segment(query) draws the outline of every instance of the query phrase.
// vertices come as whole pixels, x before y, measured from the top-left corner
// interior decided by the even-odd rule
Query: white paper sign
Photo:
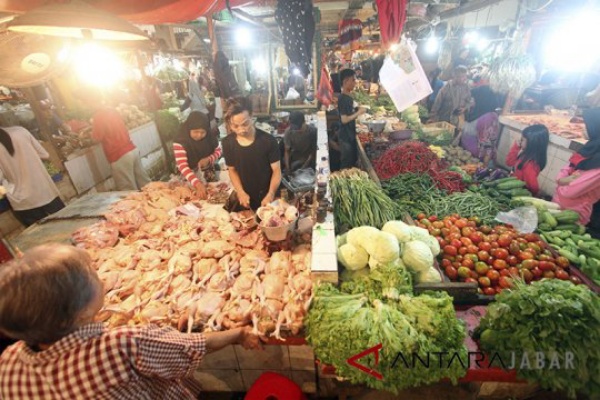
[[[404,42],[398,53],[400,65],[407,66],[407,72],[402,68],[388,56],[385,60],[380,72],[380,81],[390,96],[398,111],[400,112],[411,106],[424,98],[433,92],[426,75],[423,70],[414,50],[408,43]]]

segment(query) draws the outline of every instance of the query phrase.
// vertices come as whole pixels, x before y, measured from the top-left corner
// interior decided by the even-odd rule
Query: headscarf
[[[181,144],[184,148],[187,154],[188,163],[191,168],[195,168],[200,160],[211,155],[218,146],[218,138],[215,132],[212,131],[210,127],[210,123],[207,115],[197,111],[191,113],[181,127],[179,135],[174,140],[174,142]],[[190,137],[190,132],[195,129],[204,129],[208,134],[202,139],[197,141]]]
[[[585,170],[600,169],[600,108],[589,109],[583,111],[583,117],[588,135],[589,139],[587,143],[576,153],[570,158],[571,165],[577,170]]]

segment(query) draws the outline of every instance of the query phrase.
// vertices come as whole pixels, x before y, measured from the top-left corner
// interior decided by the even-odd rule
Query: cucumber
[[[558,229],[557,227],[558,223],[557,221],[550,212],[546,211],[542,212],[543,221],[554,229]]]
[[[521,188],[525,187],[526,183],[515,178],[515,180],[503,182],[495,186],[499,190],[505,190]]]
[[[564,240],[557,236],[553,236],[549,238],[551,242],[559,246],[565,246],[566,244]]]
[[[558,223],[562,223],[566,224],[575,223],[579,220],[579,215],[576,211],[570,210],[564,210],[560,212],[553,215],[553,216],[557,221]]]
[[[532,194],[530,191],[524,188],[518,188],[516,189],[511,189],[510,192],[510,196],[513,197],[531,196]]]
[[[490,181],[491,185],[489,186],[497,186],[499,185],[507,182],[520,181],[519,179],[513,176],[509,177],[508,177],[495,180],[494,181]]]
[[[576,224],[559,224],[561,225],[556,225],[555,224],[554,229],[558,230],[574,232],[574,233],[578,233],[579,231],[579,226]]]
[[[538,230],[543,231],[545,232],[550,231],[553,229],[551,226],[544,222],[538,225]]]

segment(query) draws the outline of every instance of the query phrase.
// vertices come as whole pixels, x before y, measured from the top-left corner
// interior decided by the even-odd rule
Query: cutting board
[[[134,193],[131,191],[121,191],[117,192],[103,192],[86,195],[74,201],[61,210],[45,218],[40,222],[43,224],[51,221],[58,220],[82,218],[101,218],[109,209],[112,204],[124,198],[131,193]]]

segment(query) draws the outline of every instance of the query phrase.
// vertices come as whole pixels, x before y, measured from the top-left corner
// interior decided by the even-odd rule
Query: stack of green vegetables
[[[473,185],[469,186],[468,190],[489,197],[493,198],[498,202],[504,205],[508,206],[515,197],[531,197],[532,193],[525,188],[526,183],[514,177],[508,177],[490,181],[483,182],[481,185]]]
[[[397,214],[401,213],[398,207],[365,172],[356,168],[352,168],[332,173],[330,177],[330,185],[334,207],[334,215],[336,227],[340,230],[347,229],[364,225],[380,228],[387,222],[394,219]]]
[[[560,206],[555,203],[531,197],[516,197],[511,204],[515,207],[526,205],[535,207],[538,212],[538,231],[543,239],[561,255],[566,258],[597,284],[600,285],[600,240],[592,238],[590,234],[585,232],[585,226],[578,223],[580,216],[575,210],[560,210]]]
[[[419,213],[423,213],[440,218],[455,214],[467,217],[478,216],[485,225],[496,225],[495,218],[499,211],[506,211],[510,209],[507,204],[503,204],[488,196],[470,191],[461,193],[459,192],[447,195],[442,191],[435,188],[431,178],[423,174],[405,173],[383,182],[383,189],[391,198],[397,201],[401,209],[406,210],[414,217]]]
[[[501,359],[509,363],[515,353],[517,374],[520,378],[537,382],[545,389],[565,391],[571,398],[575,398],[577,393],[585,394],[591,399],[600,398],[600,316],[600,298],[583,285],[574,285],[570,281],[552,280],[535,281],[529,285],[517,281],[514,290],[504,291],[497,295],[494,303],[489,306],[486,314],[476,332],[482,348],[489,353],[498,353]],[[537,368],[537,353],[544,356],[546,365],[542,368]],[[573,369],[566,362],[572,354]],[[552,367],[552,360],[560,365]],[[526,360],[530,362],[530,368],[527,368]]]
[[[413,369],[411,361],[414,353],[426,361],[428,354],[435,352],[459,353],[462,359],[466,359],[467,351],[464,345],[465,331],[463,323],[456,318],[451,297],[444,292],[431,292],[415,297],[411,296],[405,280],[399,280],[396,299],[386,298],[376,285],[368,285],[368,279],[360,282],[344,284],[341,290],[329,284],[322,284],[316,287],[311,307],[304,321],[307,334],[307,340],[313,348],[318,359],[322,362],[335,367],[337,375],[357,384],[365,384],[374,389],[396,392],[406,388],[429,384],[447,377],[454,383],[467,372],[457,361],[447,365],[447,359],[441,366],[437,360],[432,360],[428,368],[417,361]],[[379,355],[379,364],[375,363],[373,354],[362,358],[357,362],[382,374],[384,379],[378,379],[348,364],[347,359],[379,344],[383,345]],[[408,362],[408,366],[402,361],[397,361],[400,353]],[[379,274],[394,270],[382,268]],[[389,280],[379,275],[378,280],[384,282]]]

